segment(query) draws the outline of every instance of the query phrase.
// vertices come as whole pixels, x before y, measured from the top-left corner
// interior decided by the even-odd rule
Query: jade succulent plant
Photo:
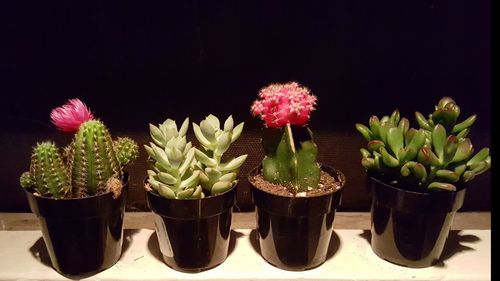
[[[57,198],[77,198],[101,194],[112,191],[115,195],[120,194],[122,187],[122,170],[124,166],[134,161],[138,155],[138,145],[131,138],[118,138],[114,143],[107,128],[102,121],[95,119],[93,115],[83,102],[78,99],[71,99],[63,106],[53,110],[51,114],[52,121],[60,131],[71,133],[75,133],[73,140],[62,152],[53,142],[46,141],[37,144],[33,149],[31,160],[30,171],[22,174],[20,181],[22,188],[32,188],[41,196]]]
[[[315,108],[317,98],[311,94],[309,89],[294,82],[282,84],[272,84],[261,89],[251,108],[252,116],[259,116],[264,122],[262,144],[266,155],[262,162],[264,180],[285,186],[293,193],[298,193],[318,188],[321,174],[320,166],[317,161],[318,148],[314,142],[312,133],[307,124],[310,118],[310,114]]]
[[[457,122],[460,112],[460,108],[451,97],[443,97],[437,104],[433,113],[427,119],[418,111],[415,115],[419,128],[411,128],[408,119],[400,117],[400,112],[396,110],[389,116],[385,116],[380,119],[373,115],[369,120],[368,125],[356,124],[356,128],[368,142],[367,147],[361,149],[362,160],[361,164],[370,174],[380,177],[399,187],[419,191],[439,190],[444,191],[455,191],[465,183],[473,180],[475,176],[487,171],[491,165],[491,159],[488,148],[484,148],[474,155],[474,149],[471,141],[467,136],[477,116],[473,115],[461,122]]]
[[[198,199],[223,193],[235,186],[239,169],[246,159],[247,155],[242,155],[226,162],[222,161],[224,154],[233,142],[237,140],[242,132],[244,124],[242,123],[234,127],[234,119],[229,115],[221,130],[219,119],[213,115],[208,115],[200,124],[192,123],[195,136],[201,145],[200,149],[196,148],[185,139],[189,124],[189,118],[185,118],[179,130],[174,120],[168,119],[158,126],[150,125],[150,132],[153,142],[144,146],[149,156],[148,160],[149,164],[148,177],[146,189],[157,193],[163,197],[173,199]]]

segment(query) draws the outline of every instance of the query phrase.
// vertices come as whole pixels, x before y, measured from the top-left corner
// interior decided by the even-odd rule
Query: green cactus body
[[[471,180],[477,175],[487,171],[491,165],[491,158],[486,147],[473,156],[473,147],[470,139],[465,137],[476,119],[476,115],[471,116],[462,122],[457,124],[457,120],[461,111],[451,98],[445,97],[440,100],[433,113],[429,115],[429,119],[425,119],[421,113],[416,112],[415,116],[420,129],[409,129],[404,118],[397,122],[398,118],[392,117],[400,114],[396,110],[391,117],[385,116],[379,121],[375,115],[370,118],[370,128],[361,124],[356,124],[356,128],[368,142],[367,148],[361,149],[362,159],[362,165],[368,170],[379,174],[402,186],[412,185],[420,188],[432,190],[452,191],[457,189],[456,184],[462,182],[467,182]]]
[[[32,153],[30,171],[25,173],[21,177],[21,186],[27,188],[34,187],[40,195],[55,198],[63,198],[71,191],[71,187],[68,172],[62,160],[59,150],[53,142],[43,142],[37,144],[34,148]]]
[[[114,149],[116,153],[117,159],[121,167],[123,167],[129,164],[137,158],[139,153],[137,143],[131,139],[127,137],[118,137],[113,143]]]
[[[81,125],[71,145],[71,150],[68,157],[68,165],[71,171],[73,194],[76,197],[99,194],[107,191],[106,185],[108,180],[113,177],[121,180],[121,168],[113,147],[113,143],[109,132],[105,125],[99,120],[89,120]]]
[[[321,171],[319,164],[317,162],[317,145],[313,142],[311,131],[306,127],[300,127],[294,128],[296,133],[295,136],[292,132],[292,128],[289,124],[281,128],[268,128],[264,129],[262,142],[266,156],[263,161],[263,171],[264,177],[267,181],[292,187],[295,192],[300,192],[317,188],[319,183]]]

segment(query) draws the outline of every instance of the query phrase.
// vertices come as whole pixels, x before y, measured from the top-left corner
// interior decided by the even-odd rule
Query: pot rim
[[[215,216],[227,211],[233,207],[235,203],[236,189],[237,183],[232,188],[223,193],[202,198],[190,199],[184,199],[166,198],[152,191],[146,191],[146,198],[149,209],[154,213],[163,217],[166,217],[178,219],[187,219],[187,220],[203,218]]]
[[[166,200],[188,201],[193,201],[207,199],[215,198],[219,196],[223,195],[235,189],[238,184],[238,182],[236,182],[231,188],[222,193],[220,193],[215,195],[211,195],[207,197],[201,198],[167,198],[162,196],[156,192],[151,188],[152,189],[148,190],[145,187],[146,192]],[[148,177],[146,177],[143,182],[143,186],[144,188],[147,183]]]
[[[369,176],[370,181],[368,185],[372,194],[372,203],[382,204],[388,207],[396,209],[400,211],[407,212],[435,213],[438,212],[451,212],[456,211],[462,207],[464,200],[467,188],[462,188],[456,191],[430,192],[421,192],[403,189],[385,182],[373,176]]]

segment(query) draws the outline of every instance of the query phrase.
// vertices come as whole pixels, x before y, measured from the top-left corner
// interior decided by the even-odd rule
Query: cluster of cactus
[[[318,149],[312,138],[312,133],[306,125],[310,118],[310,114],[315,108],[317,98],[311,94],[309,89],[294,82],[282,84],[272,84],[259,90],[259,98],[252,104],[251,113],[255,116],[259,116],[264,122],[266,126],[263,131],[262,144],[266,155],[262,162],[264,179],[269,182],[280,184],[289,188],[292,193],[297,193],[319,188],[321,169],[317,161]]]
[[[138,145],[129,138],[118,138],[114,143],[107,128],[100,120],[95,120],[89,113],[90,118],[75,127],[76,132],[72,141],[62,152],[53,142],[46,142],[38,143],[33,149],[31,160],[30,171],[22,174],[20,181],[22,188],[32,188],[42,196],[57,198],[77,198],[101,194],[111,191],[118,193],[122,190],[116,190],[116,184],[122,182],[122,168],[136,159],[138,155]]]
[[[376,174],[402,188],[418,190],[436,190],[455,191],[460,184],[471,181],[475,176],[488,170],[491,165],[491,159],[488,148],[483,148],[473,156],[474,149],[471,141],[467,136],[477,116],[473,115],[461,122],[457,123],[460,112],[460,108],[451,97],[443,97],[435,107],[435,111],[427,119],[419,112],[414,113],[420,129],[411,128],[408,119],[400,117],[399,111],[395,110],[391,116],[385,116],[379,120],[375,115],[369,119],[369,125],[356,124],[356,128],[368,142],[367,147],[361,149],[363,167],[372,174]]]
[[[189,118],[185,119],[179,130],[174,120],[168,119],[158,126],[150,125],[150,132],[153,142],[144,146],[149,156],[148,182],[150,187],[160,195],[166,198],[175,199],[198,199],[223,193],[235,186],[239,167],[243,164],[246,159],[247,155],[243,155],[226,162],[222,162],[223,155],[234,141],[238,139],[242,132],[244,123],[240,123],[236,128],[230,115],[226,120],[221,130],[219,119],[213,115],[209,115],[199,124],[193,123],[194,134],[202,146],[202,150],[192,146],[191,142],[187,142],[186,135],[189,124]]]

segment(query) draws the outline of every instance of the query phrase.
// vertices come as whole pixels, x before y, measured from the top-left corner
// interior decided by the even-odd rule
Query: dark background
[[[168,117],[181,121],[188,115],[196,123],[211,112],[224,119],[229,113],[238,121],[245,121],[245,132],[231,153],[250,153],[249,159],[241,171],[238,204],[241,210],[252,209],[245,174],[263,158],[259,143],[260,121],[251,117],[249,108],[260,88],[272,82],[298,81],[311,89],[319,98],[318,109],[313,113],[310,125],[316,135],[322,162],[339,168],[347,175],[342,210],[369,210],[369,197],[364,186],[364,173],[360,166],[359,148],[365,144],[353,127],[356,122],[366,123],[370,115],[390,114],[396,107],[413,122],[414,110],[428,114],[443,95],[452,96],[462,108],[462,120],[475,112],[480,116],[470,136],[477,149],[491,145],[490,69],[491,61],[491,22],[490,1],[421,1],[78,1],[5,1],[0,4],[0,82],[2,126],[0,134],[0,211],[29,211],[18,181],[19,174],[28,168],[30,148],[36,141],[50,138],[62,145],[71,138],[55,131],[48,118],[51,109],[64,103],[68,98],[79,97],[106,123],[114,135],[132,135],[142,144],[148,141],[148,123],[159,123]],[[469,190],[463,210],[490,210],[491,176],[488,172],[477,178]],[[145,176],[145,158],[144,151],[132,170],[130,210],[146,209],[141,182]]]

